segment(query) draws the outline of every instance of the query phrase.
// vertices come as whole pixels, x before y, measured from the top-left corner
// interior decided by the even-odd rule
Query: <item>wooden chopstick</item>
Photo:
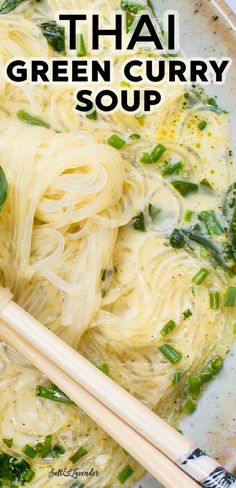
[[[23,339],[4,322],[0,321],[0,336],[8,343],[9,343],[35,366],[40,370],[54,383],[59,387],[83,410],[115,440],[128,452],[147,470],[159,481],[167,488],[174,488],[178,487],[185,488],[197,488],[199,485],[194,481],[170,460],[135,431],[83,388],[48,359],[24,339]]]
[[[218,462],[209,457],[178,432],[108,377],[59,338],[12,301],[10,301],[0,309],[0,318],[9,325],[19,336],[23,338],[77,383],[90,393],[98,400],[144,438],[168,457],[184,471],[204,487],[219,488],[222,479],[231,482],[229,486],[236,487],[236,478],[219,466]]]

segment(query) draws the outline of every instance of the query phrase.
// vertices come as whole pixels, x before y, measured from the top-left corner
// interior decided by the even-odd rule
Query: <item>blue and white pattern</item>
[[[231,473],[227,472],[224,468],[220,467],[217,467],[209,476],[209,477],[202,481],[201,484],[204,488],[228,488],[234,484],[236,483],[236,479]]]

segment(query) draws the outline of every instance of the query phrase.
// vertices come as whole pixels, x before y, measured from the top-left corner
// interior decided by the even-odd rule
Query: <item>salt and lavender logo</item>
[[[52,467],[50,471],[49,470],[48,478],[64,477],[68,477],[71,479],[75,479],[93,477],[97,477],[99,476],[99,472],[93,468],[92,468],[88,471],[83,470],[85,471],[80,470],[77,468],[60,468],[56,470]]]

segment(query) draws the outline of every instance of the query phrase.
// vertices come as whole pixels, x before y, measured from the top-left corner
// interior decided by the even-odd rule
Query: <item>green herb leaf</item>
[[[141,4],[134,2],[127,1],[125,0],[121,0],[121,9],[124,11],[135,15],[139,13],[140,11],[145,10],[145,6]]]
[[[184,247],[185,245],[185,236],[183,232],[179,229],[174,229],[169,239],[170,245],[174,248],[179,249]]]
[[[160,346],[159,345],[159,349],[165,357],[167,359],[173,364],[175,364],[178,362],[182,359],[182,354],[175,350],[174,347],[169,344],[164,344]]]
[[[88,451],[82,447],[81,447],[69,458],[72,463],[75,464],[76,462],[87,454],[88,454]]]
[[[60,444],[56,443],[52,448],[48,454],[48,456],[54,458],[52,459],[56,459],[58,458],[65,453],[65,450]]]
[[[204,211],[200,212],[199,217],[199,218],[204,224],[209,235],[221,235],[223,232],[223,230],[220,224],[217,219],[214,211],[212,210],[206,210],[208,211]]]
[[[132,475],[133,471],[133,470],[130,465],[127,465],[119,474],[117,477],[117,481],[118,480],[120,484],[124,484],[131,475]]]
[[[7,447],[11,448],[13,444],[13,440],[12,438],[8,439],[7,438],[3,438],[2,440]]]
[[[171,183],[178,192],[184,197],[188,195],[190,193],[198,191],[198,185],[194,183],[186,181],[176,180],[174,181],[171,182]]]
[[[183,168],[183,163],[180,161],[173,164],[169,165],[162,171],[162,175],[165,176],[170,176],[170,175],[179,173]]]
[[[49,387],[45,387],[41,385],[37,385],[36,388],[36,395],[43,398],[58,402],[70,405],[73,405],[74,403],[66,394],[56,387],[56,385],[52,385]]]
[[[149,214],[153,222],[155,222],[158,218],[160,214],[161,210],[150,203],[148,208],[149,212]]]
[[[208,238],[199,230],[195,228],[189,231],[187,230],[182,230],[183,233],[191,240],[199,244],[208,251],[212,256],[217,264],[221,266],[223,268],[228,270],[228,266],[224,258],[223,254],[219,245]]]
[[[24,484],[24,482],[30,482],[34,476],[34,472],[31,469],[29,464],[25,460],[21,459],[14,458],[14,457],[3,452],[0,452],[0,479],[4,484],[4,486],[10,486],[15,485],[19,483]]]
[[[139,231],[144,232],[146,231],[146,225],[144,216],[143,212],[140,212],[139,214],[135,216],[132,220],[132,224],[134,228],[134,229]]]
[[[5,0],[0,8],[0,14],[6,14],[12,11],[13,10],[25,0]]]
[[[202,189],[214,191],[214,189],[210,183],[206,178],[204,178],[200,181],[200,185],[204,188]]]
[[[49,45],[51,47],[57,52],[65,52],[65,28],[61,26],[60,26],[53,20],[51,21],[43,22],[38,25],[38,26],[41,30]]]

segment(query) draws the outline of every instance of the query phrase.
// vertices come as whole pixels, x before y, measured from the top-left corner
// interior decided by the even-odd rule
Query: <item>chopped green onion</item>
[[[3,438],[2,440],[5,445],[9,448],[11,448],[13,444],[13,440],[12,438],[8,439],[9,438]]]
[[[184,233],[180,230],[175,228],[170,236],[169,241],[171,246],[177,249],[183,248],[185,245],[185,238]]]
[[[212,361],[210,365],[215,375],[217,373],[222,369],[224,361],[222,357],[220,357],[216,358],[216,359]]]
[[[24,474],[24,481],[26,481],[28,483],[32,480],[35,474],[35,473],[31,468],[27,470]]]
[[[157,219],[161,211],[162,210],[156,207],[152,204],[150,203],[148,207],[149,214],[153,222],[155,222]]]
[[[199,218],[204,224],[209,235],[221,235],[223,232],[223,230],[221,226],[217,220],[215,213],[213,210],[206,210],[208,211],[204,211],[200,212],[199,217]]]
[[[210,291],[209,297],[210,301],[210,308],[214,310],[215,310],[219,309],[220,297],[220,296],[218,291]]]
[[[209,275],[210,271],[205,268],[201,268],[192,279],[192,281],[195,285],[199,286],[200,285],[204,282],[208,275]]]
[[[183,163],[179,161],[171,165],[169,165],[162,171],[162,175],[164,176],[168,176],[174,174],[174,173],[178,173],[182,168],[183,170]]]
[[[116,149],[122,149],[126,143],[124,140],[117,135],[115,134],[114,134],[108,139],[107,143]]]
[[[128,478],[132,475],[133,471],[133,470],[130,465],[127,465],[120,473],[117,477],[117,480],[121,483],[119,484],[124,484]]]
[[[77,37],[77,47],[78,45],[77,52],[77,57],[85,57],[87,55],[86,44],[85,46],[85,41],[84,37],[82,33],[79,33]]]
[[[186,181],[176,180],[174,181],[171,182],[171,183],[178,192],[184,197],[188,195],[190,193],[198,191],[198,185],[194,183]]]
[[[173,364],[174,364],[178,362],[182,359],[182,354],[175,350],[174,347],[169,344],[164,344],[160,346],[159,345],[159,349],[166,358],[167,359]]]
[[[107,375],[109,375],[109,367],[107,363],[102,363],[101,365],[97,366],[100,371]]]
[[[212,372],[209,370],[207,371],[206,371],[200,374],[200,379],[201,383],[206,383],[212,380],[213,376]]]
[[[86,455],[88,454],[88,452],[85,448],[81,447],[69,458],[72,463],[74,464],[80,459]]]
[[[138,133],[134,133],[130,135],[129,138],[129,139],[133,140],[137,140],[141,138],[141,137]]]
[[[87,119],[92,120],[97,120],[98,116],[98,114],[96,110],[95,110],[91,113],[86,115]]]
[[[194,213],[192,210],[186,210],[184,217],[184,221],[186,222],[190,222]]]
[[[151,155],[152,162],[157,162],[165,151],[166,151],[167,148],[163,145],[161,144],[159,144],[152,150]]]
[[[173,385],[176,385],[180,383],[181,378],[181,374],[180,372],[176,372],[173,377],[172,381]]]
[[[235,305],[236,295],[236,287],[230,286],[229,285],[226,291],[224,303],[225,308],[226,307],[233,307]]]
[[[27,444],[23,447],[22,451],[24,454],[33,459],[36,457],[37,453],[37,452],[31,445]]]
[[[45,387],[41,385],[37,385],[36,388],[36,395],[40,397],[54,401],[61,403],[72,405],[75,403],[63,392],[54,385],[52,385],[49,387]]]
[[[187,309],[187,310],[183,312],[183,315],[185,319],[190,318],[188,317],[192,316],[192,313],[190,309]]]
[[[200,394],[200,390],[201,382],[200,377],[198,376],[191,375],[189,378],[189,389],[190,393],[194,395],[198,395]]]
[[[164,338],[165,337],[176,327],[176,325],[175,321],[171,320],[170,321],[165,324],[165,325],[161,330],[161,334]]]
[[[45,128],[50,129],[51,127],[49,124],[40,118],[33,116],[28,113],[24,110],[19,110],[16,114],[17,118],[21,119],[20,120],[25,122],[31,125],[44,127]]]
[[[190,399],[185,403],[184,408],[187,413],[192,414],[197,408],[197,403]]]
[[[203,120],[198,124],[198,129],[201,131],[205,129],[207,126],[207,122]]]
[[[153,162],[151,157],[149,153],[145,152],[144,152],[141,157],[140,160],[141,163],[148,164],[152,164]]]
[[[146,231],[146,225],[144,216],[143,212],[140,212],[139,214],[135,216],[132,220],[132,224],[135,230],[141,231],[144,232]]]
[[[40,453],[42,458],[46,458],[51,450],[52,439],[52,435],[47,435],[45,439],[43,445],[42,443],[42,448]]]

